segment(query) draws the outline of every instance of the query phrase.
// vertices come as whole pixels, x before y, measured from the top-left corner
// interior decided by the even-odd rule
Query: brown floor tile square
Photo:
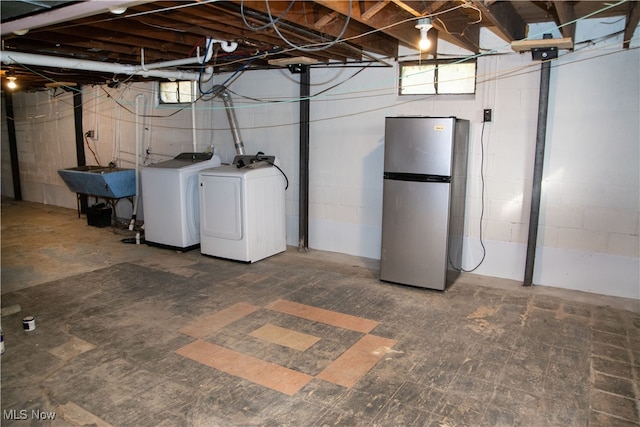
[[[56,347],[49,350],[49,353],[57,357],[62,360],[67,361],[83,353],[91,350],[97,347],[91,343],[74,336],[72,336],[68,342]]]
[[[320,340],[320,338],[285,328],[270,324],[267,324],[250,333],[249,335],[266,341],[284,346],[303,352]]]
[[[368,333],[380,323],[375,321],[363,318],[307,305],[284,300],[277,300],[264,308],[287,314],[338,327],[363,333]]]
[[[387,354],[387,350],[395,345],[397,341],[372,335],[365,335],[356,343],[322,371],[317,378],[349,388],[356,384],[359,379],[365,374],[383,357]]]
[[[314,378],[312,376],[292,370],[282,366],[275,364],[210,343],[198,340],[177,350],[176,353],[221,371],[247,380],[292,396]]]
[[[241,302],[217,312],[201,316],[179,330],[183,334],[196,338],[201,339],[246,316],[260,309],[261,308],[247,303]]]

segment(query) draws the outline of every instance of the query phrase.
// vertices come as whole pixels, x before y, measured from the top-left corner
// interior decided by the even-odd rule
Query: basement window
[[[159,89],[158,91],[160,104],[188,104],[193,103],[196,99],[196,85],[191,81],[171,81],[167,82],[159,82]]]
[[[446,94],[475,94],[476,74],[476,61],[467,61],[461,62],[461,59],[449,59],[445,60],[437,60],[402,62],[400,64],[399,95],[423,95]]]

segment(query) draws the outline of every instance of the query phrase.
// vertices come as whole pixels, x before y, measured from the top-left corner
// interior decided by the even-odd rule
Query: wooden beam
[[[576,16],[575,10],[572,3],[565,1],[554,1],[554,5],[558,16],[560,21],[559,24],[561,27],[560,29],[563,37],[568,38],[575,39],[576,23],[575,24]]]
[[[473,4],[478,7],[482,14],[483,22],[486,18],[496,27],[501,37],[510,42],[525,38],[526,34],[526,24],[512,4],[507,1],[497,2],[487,6],[483,0],[473,0]]]
[[[627,49],[630,47],[630,43],[636,29],[640,21],[640,7],[637,1],[629,2],[629,9],[627,15],[626,23],[624,33],[623,48]]]
[[[353,8],[351,14],[351,19],[356,20],[371,27],[378,29],[382,32],[398,40],[399,44],[416,49],[419,39],[419,34],[415,27],[415,22],[410,22],[400,25],[392,25],[395,23],[409,19],[414,16],[405,10],[398,7],[381,8],[374,14],[368,14],[366,19],[361,15],[359,8]],[[434,20],[434,28],[438,31],[441,38],[451,43],[474,52],[478,52],[478,48],[477,43],[470,42],[468,38],[452,32],[447,32],[441,24]],[[347,1],[323,0],[314,1],[342,14],[348,14]],[[420,16],[427,16],[436,11],[448,2],[444,1],[435,1],[427,3],[430,7]],[[472,40],[474,31],[470,31]],[[411,8],[417,13],[417,9]]]
[[[438,36],[442,39],[457,45],[475,53],[479,52],[479,44],[480,25],[476,24],[469,24],[467,17],[463,15],[457,18],[447,20],[445,24],[439,17],[432,20],[434,28],[438,30]]]
[[[314,23],[313,27],[318,30],[321,30],[332,21],[337,18],[339,14],[337,12],[333,11],[333,12],[326,14],[325,14],[318,20]]]
[[[359,7],[352,7],[350,16],[352,21],[356,21],[369,28],[381,28],[386,27],[398,21],[397,14],[392,15],[389,11],[381,9],[375,14],[371,14],[366,20],[362,17]],[[399,28],[394,26],[392,27],[383,29],[379,31],[387,37],[395,38],[403,43],[408,45],[416,43],[407,33],[405,28]],[[337,12],[343,15],[349,14],[348,2],[344,1],[326,0],[316,0],[315,3],[319,4],[329,9]],[[397,57],[397,42],[394,41],[395,51],[395,55],[387,55],[391,57]],[[355,39],[354,42],[359,43],[360,39]]]
[[[328,1],[306,2],[294,2],[292,8],[281,22],[285,21],[290,24],[294,24],[302,28],[308,28],[314,24],[307,19],[312,7],[323,6],[327,15],[333,11],[338,12],[338,16],[326,25],[322,30],[325,36],[324,41],[328,41],[326,36],[336,37],[342,32],[346,17],[350,12],[351,20],[343,38],[348,39],[353,36],[357,36],[369,32],[370,27],[355,18],[360,16],[360,9],[355,2],[349,11],[348,2],[340,1]],[[397,43],[385,34],[369,34],[351,40],[347,43],[340,43],[333,48],[338,49],[351,49],[341,45],[351,44],[361,46],[363,50],[392,57],[397,56]],[[264,1],[244,0],[245,12],[249,9],[265,14],[268,12]],[[289,2],[271,1],[270,6],[271,14],[276,17],[284,13]],[[317,34],[316,44],[322,36]],[[239,0],[235,0],[231,3],[239,4]],[[337,7],[331,7],[334,2]],[[215,6],[218,3],[210,3]]]
[[[361,18],[365,21],[369,20],[375,15],[379,12],[385,7],[386,7],[390,0],[381,0],[383,1],[379,1],[361,14]]]
[[[536,48],[552,48],[554,47],[560,49],[573,49],[574,44],[572,38],[561,38],[559,39],[545,39],[525,40],[521,40],[515,41],[511,43],[511,47],[514,51],[518,52],[529,51]]]
[[[531,4],[537,7],[545,13],[548,17],[552,17],[554,22],[560,26],[561,22],[556,9],[550,1],[532,1]]]
[[[424,13],[416,10],[416,9],[410,6],[406,1],[398,0],[392,0],[396,5],[410,14],[416,17],[420,17],[424,16]]]

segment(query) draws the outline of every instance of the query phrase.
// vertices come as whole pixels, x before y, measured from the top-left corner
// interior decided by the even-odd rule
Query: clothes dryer
[[[173,159],[148,166],[141,171],[142,194],[145,234],[146,244],[164,247],[185,251],[196,248],[200,243],[200,214],[198,194],[198,172],[203,169],[215,167],[221,164],[219,156],[208,153],[181,153]]]
[[[285,176],[275,165],[277,160],[272,156],[262,156],[257,163],[255,156],[240,155],[235,157],[234,164],[206,169],[199,172],[201,254],[247,262],[254,262],[276,254],[286,250],[285,207]]]

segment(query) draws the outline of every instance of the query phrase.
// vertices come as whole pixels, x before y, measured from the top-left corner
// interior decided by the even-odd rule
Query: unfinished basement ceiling
[[[624,40],[630,40],[640,18],[640,5],[635,1],[618,2],[592,1],[494,1],[490,0],[434,1],[391,0],[371,1],[354,0],[350,1],[325,0],[313,1],[221,1],[211,0],[189,1],[68,1],[4,0],[0,3],[2,19],[2,72],[12,72],[19,80],[21,89],[43,89],[47,83],[72,82],[79,84],[102,84],[116,77],[112,72],[86,71],[37,64],[5,63],[12,52],[130,65],[148,64],[192,57],[205,52],[207,41],[212,39],[213,55],[206,65],[218,72],[273,67],[273,60],[279,59],[285,62],[314,61],[321,65],[365,64],[381,58],[385,61],[397,60],[399,45],[416,48],[420,35],[415,26],[419,17],[430,17],[433,24],[430,34],[475,53],[483,51],[479,41],[480,27],[487,27],[508,43],[526,38],[528,24],[553,21],[561,27],[564,37],[572,37],[576,27],[571,22],[599,11],[594,17],[621,16],[626,20]],[[190,64],[172,68],[197,73],[202,64]],[[123,14],[115,14],[108,11],[118,5],[127,6]],[[121,79],[144,80],[141,75]]]

